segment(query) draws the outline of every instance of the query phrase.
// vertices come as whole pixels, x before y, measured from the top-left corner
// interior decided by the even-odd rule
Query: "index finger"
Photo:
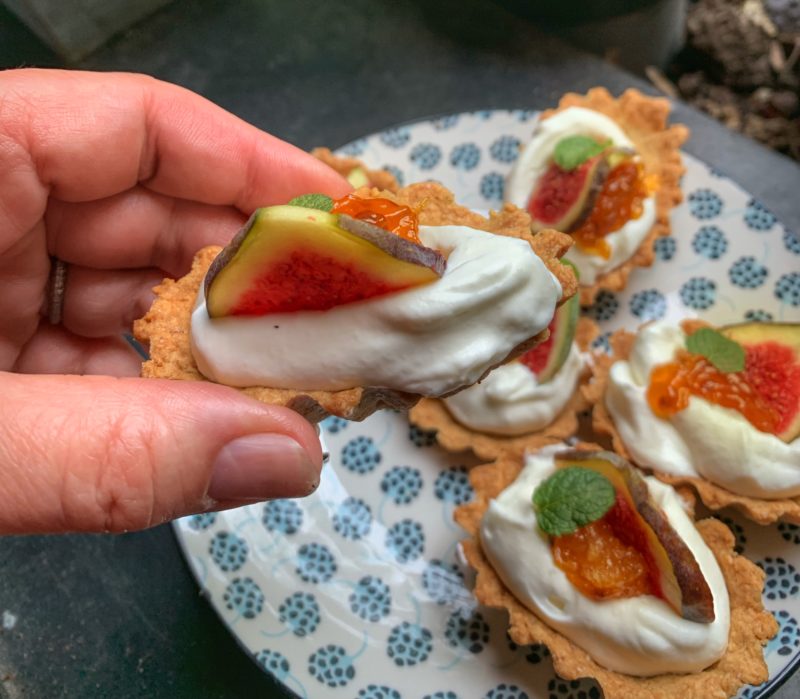
[[[142,75],[24,69],[0,73],[0,93],[2,97],[3,130],[19,140],[29,152],[40,182],[57,198],[70,202],[95,200],[123,192],[139,183],[161,194],[211,204],[232,205],[247,215],[259,206],[281,203],[299,194],[316,190],[340,197],[351,189],[343,178],[305,152],[258,129],[189,90]]]

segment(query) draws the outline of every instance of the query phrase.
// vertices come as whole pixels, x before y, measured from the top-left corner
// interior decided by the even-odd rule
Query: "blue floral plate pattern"
[[[506,614],[478,607],[470,593],[471,573],[459,555],[458,542],[464,535],[452,521],[452,510],[472,497],[466,469],[475,463],[465,456],[446,454],[437,447],[433,435],[409,426],[405,415],[383,411],[358,424],[331,417],[323,423],[324,438],[332,456],[316,493],[303,501],[279,500],[220,513],[183,518],[174,527],[193,573],[224,622],[257,663],[299,697],[338,697],[353,699],[600,699],[600,690],[592,680],[567,682],[555,676],[544,646],[518,647],[506,636]],[[599,321],[603,332],[595,344],[606,349],[608,333],[620,327],[633,328],[645,320],[697,315],[719,323],[751,319],[800,320],[800,239],[734,183],[687,154],[683,188],[686,200],[672,215],[673,237],[657,241],[655,266],[634,272],[624,293],[602,292],[584,312]],[[403,182],[437,179],[453,191],[461,204],[483,210],[500,206],[506,176],[532,129],[535,112],[498,110],[459,114],[397,127],[348,144],[340,152],[358,156],[371,167],[386,167]],[[766,570],[765,604],[780,621],[780,631],[764,650],[771,676],[765,686],[744,688],[739,697],[766,696],[800,660],[800,528],[791,524],[760,528],[734,515],[726,516],[740,550]]]

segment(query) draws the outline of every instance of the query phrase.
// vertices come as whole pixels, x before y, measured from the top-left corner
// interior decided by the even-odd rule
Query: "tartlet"
[[[392,192],[398,192],[400,186],[395,176],[386,169],[370,169],[358,158],[334,154],[328,147],[318,147],[311,150],[311,155],[327,165],[349,180],[354,187],[369,186],[381,190]]]
[[[149,345],[150,359],[143,364],[142,376],[186,380],[204,380],[192,353],[190,327],[193,310],[207,270],[220,251],[219,247],[212,246],[202,250],[196,255],[191,272],[179,280],[166,279],[155,288],[156,299],[146,315],[134,324],[134,333],[138,340]],[[569,237],[555,231],[548,231],[533,237],[529,230],[529,216],[512,206],[506,206],[499,212],[493,212],[488,219],[456,204],[451,193],[435,182],[408,186],[395,193],[366,188],[356,191],[359,197],[383,197],[418,210],[420,224],[427,226],[458,225],[526,241],[562,287],[562,302],[576,293],[577,284],[571,269],[558,260],[570,246]],[[298,390],[265,386],[247,386],[239,388],[243,393],[264,402],[290,407],[312,421],[318,421],[331,414],[352,420],[361,420],[379,408],[405,409],[414,404],[421,395],[408,391],[369,386],[355,386],[339,390]],[[546,338],[548,332],[544,330],[513,347],[501,363],[520,354]]]
[[[732,697],[742,685],[762,683],[769,674],[763,655],[763,644],[777,632],[778,626],[772,615],[764,610],[761,594],[765,576],[761,568],[734,552],[734,536],[723,523],[715,519],[707,519],[696,523],[696,528],[715,558],[726,584],[730,605],[730,622],[727,647],[719,659],[701,671],[688,674],[669,673],[645,677],[635,676],[607,669],[594,660],[584,649],[548,625],[518,599],[503,582],[484,551],[480,536],[481,524],[490,502],[515,481],[523,466],[523,455],[504,454],[498,461],[476,467],[470,471],[470,481],[476,494],[473,501],[456,509],[455,518],[471,537],[462,543],[467,560],[477,573],[474,594],[480,603],[489,607],[505,609],[509,615],[509,635],[518,645],[541,643],[550,649],[556,674],[568,680],[590,677],[599,683],[606,699],[663,699],[667,697],[684,697],[688,699],[705,699],[712,696]],[[594,445],[579,445],[579,450],[590,451],[597,449]]]
[[[670,235],[669,213],[682,199],[680,179],[684,171],[679,149],[689,136],[688,129],[682,125],[666,125],[670,107],[667,99],[646,96],[634,89],[627,90],[616,99],[605,88],[597,87],[584,94],[568,93],[562,97],[557,108],[544,111],[539,118],[533,140],[523,150],[509,179],[506,195],[507,201],[532,211],[535,190],[545,178],[541,175],[529,182],[531,163],[550,157],[552,152],[540,153],[536,136],[547,121],[571,109],[573,118],[581,109],[607,117],[614,123],[607,128],[618,127],[641,159],[644,175],[654,189],[649,195],[655,198],[652,226],[642,231],[643,237],[637,245],[611,269],[601,269],[593,280],[584,272],[581,287],[581,304],[590,305],[600,288],[617,291],[625,287],[629,276],[635,267],[649,267],[654,260],[653,243],[658,237]],[[598,159],[602,166],[587,171],[587,182],[577,197],[575,205],[567,211],[567,206],[574,194],[558,204],[567,213],[560,226],[555,224],[550,227],[572,231],[583,225],[595,206],[598,194],[604,196],[603,186],[610,179],[602,180],[615,166],[603,162],[604,154],[588,160],[586,165]],[[592,128],[582,128],[579,115],[576,125],[565,126],[564,135],[591,134]],[[625,153],[629,147],[615,143],[607,153]],[[547,142],[547,149],[553,149],[555,135],[540,139]],[[562,198],[564,190],[556,179],[553,189]],[[596,254],[587,252],[587,258],[599,258]]]

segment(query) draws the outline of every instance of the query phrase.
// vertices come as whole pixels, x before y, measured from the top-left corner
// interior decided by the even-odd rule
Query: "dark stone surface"
[[[653,91],[627,73],[538,34],[531,26],[487,0],[438,1],[354,0],[346,3],[264,0],[181,0],[121,36],[79,66],[86,69],[142,71],[190,87],[259,126],[301,146],[338,145],[393,124],[437,114],[484,108],[537,108],[552,105],[561,93],[603,84],[616,91],[632,85]],[[3,539],[0,560],[0,615],[5,609],[19,617],[13,629],[0,632],[0,697],[208,698],[281,695],[272,682],[243,654],[198,593],[167,526],[144,533],[114,536],[19,537]],[[694,136],[686,149],[730,174],[793,228],[800,228],[796,191],[800,170],[794,163],[732,133],[686,106],[676,104],[675,117],[691,126]],[[0,66],[57,65],[57,59],[0,7]],[[774,696],[800,696],[800,682],[795,678]]]

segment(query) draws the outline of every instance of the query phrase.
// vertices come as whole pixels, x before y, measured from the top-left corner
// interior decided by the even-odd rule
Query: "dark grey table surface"
[[[84,69],[141,71],[189,87],[264,129],[306,148],[321,144],[335,146],[398,123],[434,115],[486,108],[542,108],[554,104],[562,92],[604,85],[617,92],[631,85],[652,92],[648,85],[621,70],[551,39],[489,0],[439,1],[355,0],[345,3],[263,0],[181,0],[132,29],[78,66]],[[5,610],[17,617],[13,629],[0,630],[0,698],[117,697],[187,698],[283,696],[272,681],[243,654],[200,594],[184,563],[169,526],[146,532],[116,536],[10,537],[0,541],[0,616]],[[800,230],[800,166],[732,133],[685,105],[675,104],[674,118],[690,126],[694,135],[685,149],[735,178],[791,228]],[[5,10],[0,8],[0,67],[61,64]],[[800,696],[800,676],[794,676],[773,695],[781,699]]]

